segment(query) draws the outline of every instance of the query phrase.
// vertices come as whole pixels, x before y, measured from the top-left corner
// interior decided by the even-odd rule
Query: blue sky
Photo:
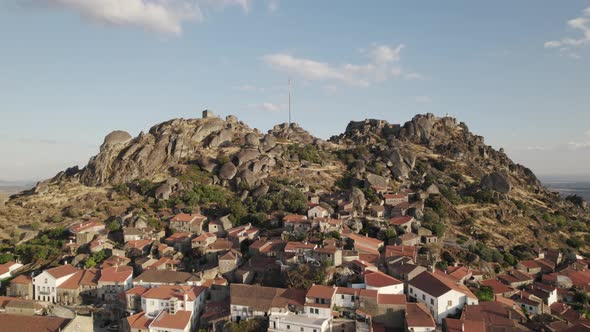
[[[1,0],[0,11],[0,180],[34,180],[46,178],[71,165],[85,165],[111,130],[122,129],[136,135],[159,122],[174,118],[199,117],[202,109],[211,109],[221,115],[234,114],[251,126],[265,131],[286,120],[287,81],[290,76],[294,82],[294,120],[314,134],[324,138],[342,132],[350,119],[378,118],[401,124],[417,113],[449,114],[467,123],[472,131],[485,137],[488,144],[504,148],[512,159],[530,167],[539,174],[590,175],[590,0],[550,1],[533,0],[481,1],[371,1],[369,5],[364,1],[250,0]]]

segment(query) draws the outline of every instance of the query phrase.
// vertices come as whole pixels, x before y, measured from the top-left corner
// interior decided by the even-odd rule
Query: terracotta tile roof
[[[412,233],[406,233],[404,234],[403,234],[398,237],[400,241],[408,241],[413,240],[420,237],[419,235]]]
[[[180,242],[188,240],[190,240],[192,236],[192,233],[184,232],[179,232],[172,234],[172,235],[165,239],[165,241],[170,242]]]
[[[457,284],[454,280],[443,275],[431,273],[432,272],[425,271],[408,282],[409,284],[421,290],[430,295],[438,298],[451,290],[454,290],[463,294],[473,299],[478,299],[468,288],[461,284]]]
[[[514,309],[500,302],[494,301],[486,301],[480,303],[477,305],[468,305],[464,306],[461,318],[463,320],[484,322],[485,326],[497,328],[503,327],[508,328],[512,328],[517,326],[516,322],[512,319],[527,319],[521,311],[520,308]]]
[[[311,250],[317,247],[317,245],[312,243],[295,242],[291,241],[292,242],[287,242],[286,247],[285,245],[284,251],[287,252],[297,251],[298,249],[307,250]]]
[[[186,283],[192,276],[190,273],[177,271],[159,270],[151,269],[144,272],[137,277],[133,279],[133,284],[144,283],[150,283],[173,284],[177,284]]]
[[[60,285],[56,288],[61,289],[77,289],[81,286],[97,286],[99,271],[95,269],[88,270],[79,270]]]
[[[142,239],[138,240],[134,240],[126,242],[126,247],[133,248],[137,249],[142,250],[147,246],[152,244],[153,242],[153,240],[145,239]]]
[[[399,216],[401,217],[397,217],[390,219],[390,224],[393,225],[397,226],[401,226],[414,220],[415,219],[411,216]]]
[[[290,214],[283,217],[283,219],[284,222],[294,223],[301,222],[308,222],[307,217],[308,216],[294,214]]]
[[[448,266],[446,270],[447,274],[452,277],[458,280],[461,280],[470,275],[472,275],[472,273],[469,268],[468,268],[464,266]]]
[[[373,238],[353,233],[350,233],[346,235],[346,236],[355,242],[355,246],[357,243],[360,244],[377,248],[379,246],[383,245],[383,241]]]
[[[378,271],[368,271],[365,275],[365,283],[367,286],[376,287],[380,288],[390,286],[403,284],[401,281],[382,272]]]
[[[486,328],[484,322],[472,321],[468,321],[456,319],[444,318],[444,326],[446,326],[446,331],[449,332],[486,332]]]
[[[69,323],[70,319],[61,318],[44,316],[30,316],[24,315],[0,314],[0,325],[3,331],[8,331],[49,332],[56,332],[60,331]]]
[[[219,260],[226,260],[233,261],[237,260],[237,256],[234,252],[230,250],[225,254],[220,257],[219,256]]]
[[[139,329],[143,330],[144,329],[147,331],[152,320],[143,313],[145,312],[140,312],[140,313],[130,316],[126,318],[128,324],[131,329]]]
[[[187,326],[191,324],[192,312],[188,311],[178,311],[174,314],[170,314],[167,310],[163,310],[152,322],[150,325],[150,330],[155,329],[161,329],[166,330],[168,329],[185,330]]]
[[[336,294],[342,294],[353,295],[357,295],[360,293],[360,289],[356,288],[342,287],[337,287],[336,290]]]
[[[171,219],[171,222],[176,222],[189,223],[194,221],[201,222],[205,221],[208,217],[198,214],[190,214],[182,213],[175,216]]]
[[[151,288],[142,295],[142,298],[151,299],[167,299],[176,298],[182,300],[186,294],[190,301],[194,301],[200,294],[206,290],[206,288],[201,286],[195,286],[173,285],[161,285],[156,287]]]
[[[383,305],[405,305],[407,301],[406,300],[406,295],[400,294],[378,294],[377,297],[377,303]]]
[[[19,284],[25,285],[32,284],[32,279],[30,276],[26,275],[19,275],[10,281],[10,283]]]
[[[332,246],[324,246],[326,247],[321,247],[313,249],[314,252],[322,254],[333,254],[340,250],[339,248]]]
[[[435,321],[426,307],[423,303],[407,303],[406,310],[406,314],[405,318],[406,320],[406,324],[408,328],[425,327],[436,327]]]
[[[320,285],[313,285],[308,291],[306,297],[309,298],[317,298],[328,299],[332,299],[333,296],[337,288],[333,287],[326,286]]]
[[[388,193],[383,195],[383,197],[386,199],[403,199],[407,198],[407,194],[394,194]]]
[[[109,282],[112,283],[121,283],[127,280],[132,277],[133,273],[133,268],[129,266],[115,266],[106,268],[101,271],[101,275],[99,279],[99,283]]]
[[[210,244],[205,248],[208,250],[228,250],[232,248],[234,244],[230,241],[226,239],[220,238],[219,237],[216,241]]]
[[[418,247],[414,246],[397,246],[387,245],[385,251],[385,257],[408,257],[414,260],[416,260],[418,249]]]
[[[378,291],[376,290],[360,289],[362,290],[358,293],[360,297],[377,299],[378,295]]]
[[[306,294],[306,290],[302,289],[294,289],[278,289],[277,294],[273,300],[270,306],[277,308],[283,308],[289,305],[292,305],[302,307],[304,306]]]
[[[498,280],[493,279],[489,279],[487,280],[483,280],[479,283],[483,286],[491,287],[493,289],[493,293],[495,294],[499,294],[508,293],[512,291],[513,291],[513,289],[498,281]]]
[[[254,310],[268,312],[272,306],[274,300],[278,293],[285,290],[272,287],[238,284],[230,284],[230,300],[232,305],[237,305],[246,306]]]
[[[192,242],[204,242],[208,239],[211,238],[216,238],[216,235],[208,232],[203,232],[198,236],[193,239],[192,238]]]
[[[142,286],[136,286],[124,292],[126,296],[127,295],[142,295],[150,289]]]
[[[68,229],[71,233],[76,234],[81,233],[85,231],[95,227],[98,229],[103,229],[105,228],[105,224],[97,220],[93,220],[86,222],[82,222],[73,226],[72,226]]]
[[[54,278],[58,279],[63,277],[69,275],[76,273],[78,271],[74,266],[67,264],[66,265],[62,265],[54,268],[49,269],[44,272],[46,272],[53,276]]]

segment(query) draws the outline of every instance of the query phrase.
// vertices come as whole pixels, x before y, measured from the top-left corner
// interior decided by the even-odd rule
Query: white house
[[[33,277],[34,299],[39,301],[56,303],[56,288],[66,281],[78,271],[74,266],[68,264],[46,270],[37,276]]]
[[[478,304],[477,298],[466,286],[457,283],[452,279],[445,275],[432,273],[425,271],[408,282],[407,294],[409,298],[418,302],[424,303],[438,324],[442,323],[443,319],[450,315],[457,313],[466,304]]]
[[[22,264],[13,261],[9,261],[9,262],[2,264],[0,264],[0,281],[9,278],[13,276],[13,272],[23,266]]]
[[[273,332],[291,331],[312,332],[327,332],[330,328],[330,319],[326,318],[317,318],[304,315],[297,315],[289,312],[284,314],[274,313],[269,316],[269,327],[268,331]]]
[[[133,268],[129,266],[111,266],[113,267],[108,267],[102,270],[98,283],[98,295],[100,299],[107,301],[112,301],[116,300],[117,295],[133,287],[132,282]]]
[[[317,318],[326,318],[328,319],[332,317],[332,307],[334,303],[334,299],[336,292],[336,287],[332,287],[320,285],[313,285],[308,291],[306,295],[305,304],[305,312],[307,316]]]
[[[379,271],[367,271],[365,274],[365,283],[366,289],[373,290],[377,290],[379,294],[397,294],[399,295],[404,294],[404,286],[403,282],[397,279]]]
[[[329,211],[325,208],[319,205],[316,206],[308,210],[307,215],[309,219],[322,218],[326,218],[330,215]]]
[[[141,296],[141,305],[142,309],[148,316],[155,317],[163,310],[169,310],[170,312],[183,311],[188,311],[198,316],[203,308],[205,303],[205,292],[206,288],[199,286],[169,285],[164,285],[151,288]]]
[[[334,298],[334,305],[341,308],[352,309],[356,309],[356,302],[359,297],[360,289],[356,288],[342,287],[337,287],[336,292]]]

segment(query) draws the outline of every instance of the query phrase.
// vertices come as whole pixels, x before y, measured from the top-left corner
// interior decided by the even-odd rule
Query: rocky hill
[[[383,120],[367,120],[349,123],[345,132],[326,141],[314,137],[296,124],[281,124],[264,134],[229,116],[225,120],[205,112],[203,119],[175,119],[157,125],[134,138],[124,131],[115,131],[106,136],[98,154],[83,169],[71,168],[37,185],[34,189],[12,197],[0,210],[0,222],[3,238],[29,238],[39,229],[67,225],[86,217],[113,218],[135,210],[156,217],[167,211],[214,207],[211,213],[229,213],[243,217],[275,209],[276,197],[290,188],[315,192],[326,197],[336,206],[334,196],[350,199],[361,214],[365,206],[377,202],[375,188],[384,187],[391,191],[407,191],[418,193],[422,200],[412,212],[426,227],[442,229],[444,247],[461,259],[469,246],[480,243],[502,250],[519,244],[587,248],[589,211],[544,188],[528,168],[512,162],[504,152],[485,145],[483,138],[470,132],[467,126],[449,117],[440,118],[430,114],[418,115],[403,125],[389,123]],[[370,228],[370,222],[358,217],[359,227]]]

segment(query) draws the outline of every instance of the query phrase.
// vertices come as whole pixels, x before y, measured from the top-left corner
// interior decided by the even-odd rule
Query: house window
[[[344,295],[341,295],[341,299],[344,299]]]
[[[301,332],[304,332],[304,328],[302,326],[300,329]]]
[[[433,304],[434,306],[434,299],[431,298],[430,302],[432,306]]]
[[[413,293],[413,288],[410,288],[410,293]]]
[[[290,325],[287,325],[287,329],[290,329]]]
[[[425,299],[425,295],[423,293],[422,298],[424,301]]]
[[[450,301],[449,299],[448,304],[449,307],[453,305],[453,303],[451,299]]]

